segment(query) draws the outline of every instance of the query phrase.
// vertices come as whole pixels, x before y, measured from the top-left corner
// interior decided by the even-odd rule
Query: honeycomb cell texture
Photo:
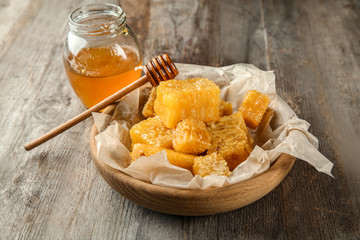
[[[162,122],[169,128],[174,128],[177,124],[177,123],[186,118],[193,118],[205,122],[216,121],[219,117],[220,90],[218,86],[207,78],[198,78],[197,79],[177,80],[170,80],[161,82],[157,89],[157,94],[154,106],[155,113],[159,116]]]
[[[210,175],[230,176],[232,174],[231,173],[228,166],[226,161],[220,155],[216,153],[212,153],[212,154],[204,156],[196,157],[194,160],[194,166],[193,164],[192,170],[194,175],[199,175],[203,177],[209,175]]]
[[[159,147],[167,148],[172,149],[172,135],[173,130],[165,127],[165,126],[160,120],[158,116],[154,116],[156,117],[149,118],[134,125],[130,130],[130,135],[133,145],[137,143],[141,143],[153,145]]]
[[[180,167],[190,170],[191,170],[194,162],[194,159],[198,156],[188,154],[180,153],[173,150],[159,147],[152,145],[142,144],[138,143],[133,145],[133,149],[131,153],[130,154],[132,161],[134,161],[140,157],[145,156],[150,156],[154,154],[163,150],[166,152],[169,162],[174,165]]]
[[[190,118],[186,118],[177,124],[173,134],[173,146],[176,151],[185,153],[194,154],[199,154],[205,151],[211,146],[210,135],[207,129],[205,124],[201,121]]]
[[[249,128],[255,129],[259,124],[270,102],[270,100],[268,96],[264,94],[262,94],[254,90],[249,90],[251,91],[248,91],[240,107],[239,108],[239,112],[241,112],[246,124]]]
[[[216,122],[211,124],[208,128],[210,133],[211,139],[211,146],[207,153],[210,154],[215,152],[220,154],[227,162],[228,166],[231,171],[237,167],[240,163],[246,160],[252,150],[251,142],[249,144],[249,136],[248,131],[243,119],[241,113],[237,112],[229,116],[225,116],[221,118]]]
[[[154,117],[155,115],[154,108],[154,104],[156,97],[156,87],[153,87],[150,91],[148,100],[147,101],[144,106],[142,111],[142,115],[146,118]]]

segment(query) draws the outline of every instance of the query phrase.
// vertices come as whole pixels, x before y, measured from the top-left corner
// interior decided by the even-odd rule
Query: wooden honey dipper
[[[165,81],[174,78],[178,74],[178,70],[168,55],[165,53],[154,58],[145,65],[142,70],[144,71],[145,75],[102,101],[70,120],[57,127],[49,132],[27,144],[24,146],[27,151],[32,149],[51,139],[61,133],[65,131],[75,125],[91,116],[92,112],[97,112],[103,109],[107,106],[113,103],[117,100],[121,98],[149,81],[153,86],[158,86],[161,81]]]

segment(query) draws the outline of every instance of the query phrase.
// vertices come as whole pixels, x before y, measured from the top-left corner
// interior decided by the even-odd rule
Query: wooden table
[[[127,15],[127,21],[136,33],[143,48],[144,62],[163,52],[168,52],[176,62],[221,66],[242,62],[251,63],[262,69],[275,71],[278,92],[299,116],[312,124],[310,131],[319,138],[320,151],[334,163],[333,178],[319,172],[301,160],[297,160],[291,172],[277,188],[265,197],[244,208],[218,215],[199,217],[181,217],[162,214],[145,209],[129,201],[110,188],[98,173],[92,161],[89,149],[89,133],[93,120],[89,119],[30,152],[24,150],[23,145],[69,119],[85,109],[76,96],[67,81],[62,62],[63,41],[68,30],[67,23],[68,15],[73,8],[93,1],[70,0],[56,1],[24,0],[1,0],[0,5],[0,108],[1,115],[0,160],[0,239],[213,239],[359,239],[360,181],[360,123],[360,1],[309,1],[237,1],[233,0],[219,1],[180,1],[144,0],[120,1]]]

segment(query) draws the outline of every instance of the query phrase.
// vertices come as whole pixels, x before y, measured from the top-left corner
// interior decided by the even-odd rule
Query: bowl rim
[[[90,147],[93,160],[98,171],[107,183],[115,190],[125,197],[139,205],[155,211],[169,214],[189,216],[198,216],[209,215],[228,211],[243,207],[261,198],[277,187],[290,171],[294,163],[296,158],[287,154],[281,154],[271,165],[266,171],[245,181],[220,187],[212,187],[204,189],[183,189],[157,185],[140,180],[109,166],[98,159],[95,137],[98,133],[95,123],[92,127],[90,135]],[[224,199],[231,199],[233,203],[220,206],[215,200],[219,198]],[[103,111],[103,113],[111,114],[115,107],[113,106]],[[243,197],[234,199],[234,194],[238,194]],[[156,196],[155,202],[150,201],[152,196]],[[177,208],[175,204],[181,204],[181,208]]]

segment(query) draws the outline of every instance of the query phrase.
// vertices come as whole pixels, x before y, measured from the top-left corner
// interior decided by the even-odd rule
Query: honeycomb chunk
[[[237,112],[229,116],[225,116],[219,119],[219,121],[210,125],[208,129],[210,133],[211,139],[211,146],[207,153],[210,154],[216,152],[220,154],[227,162],[228,166],[231,171],[237,167],[240,163],[246,160],[252,150],[252,146],[249,142],[249,134],[243,119],[241,113]]]
[[[164,124],[160,120],[157,115],[153,118],[149,118],[134,125],[132,127],[130,130],[130,135],[132,142],[132,144],[141,143],[154,145],[158,147],[168,148],[172,148],[172,129],[166,128]]]
[[[220,117],[231,115],[233,112],[233,107],[231,103],[221,100],[220,101],[220,106],[219,104],[220,113]]]
[[[216,121],[219,117],[220,88],[217,85],[208,79],[204,78],[196,78],[198,79],[176,80],[170,80],[161,82],[157,89],[157,96],[155,102],[154,108],[156,115],[158,115],[167,128],[174,128],[177,124],[177,123],[186,118],[193,118],[205,122]]]
[[[227,165],[227,163],[220,155],[216,153],[212,153],[211,155],[202,156],[194,158],[194,164],[192,168],[193,174],[195,175],[199,175],[203,177],[209,175],[211,175],[230,176],[231,174]]]
[[[254,129],[257,127],[261,120],[270,102],[270,100],[268,96],[264,94],[262,94],[254,90],[249,90],[251,91],[248,91],[239,109],[245,121],[246,125],[250,128]]]
[[[178,123],[174,131],[173,136],[173,146],[176,151],[185,153],[194,154],[199,154],[205,151],[211,146],[210,135],[207,129],[205,124],[201,121],[190,118],[187,118]]]
[[[180,153],[173,150],[159,147],[152,145],[142,144],[138,143],[133,145],[133,150],[130,154],[132,161],[134,161],[138,158],[142,156],[150,156],[154,154],[163,150],[165,150],[167,155],[167,157],[170,163],[176,166],[191,170],[194,162],[194,159],[198,156],[188,154]]]
[[[156,87],[153,87],[150,91],[148,99],[144,106],[142,111],[142,115],[146,118],[154,117],[155,115],[154,108],[154,104],[156,97]]]

